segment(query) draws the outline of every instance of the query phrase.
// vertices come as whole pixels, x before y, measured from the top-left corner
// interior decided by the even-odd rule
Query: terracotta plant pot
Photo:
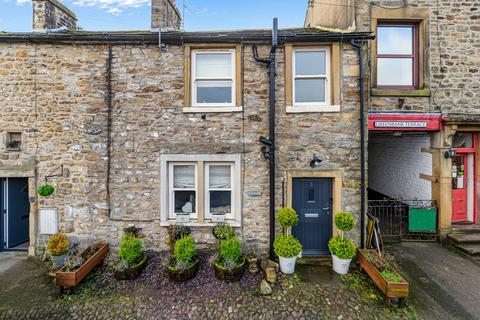
[[[110,246],[106,243],[99,243],[98,246],[98,250],[76,270],[71,272],[65,271],[65,267],[56,272],[55,276],[57,285],[64,287],[74,287],[78,285],[94,268],[102,263],[108,252]],[[86,249],[81,252],[78,256],[81,257],[91,248],[87,247]]]
[[[214,263],[215,273],[215,274],[217,278],[226,282],[234,282],[239,281],[242,277],[244,273],[246,266],[246,261],[245,257],[242,257],[243,261],[241,265],[236,268],[229,270],[220,265],[216,262]]]
[[[143,252],[142,257],[142,258],[136,265],[132,266],[125,270],[119,271],[115,270],[114,273],[114,277],[118,280],[133,280],[139,277],[139,276],[143,270],[146,265],[146,260],[147,262],[148,256],[144,253]]]
[[[189,280],[195,277],[199,269],[200,262],[198,258],[197,258],[196,262],[189,268],[184,270],[177,270],[169,266],[167,266],[167,270],[169,275],[169,277],[172,281],[179,282],[184,282]]]

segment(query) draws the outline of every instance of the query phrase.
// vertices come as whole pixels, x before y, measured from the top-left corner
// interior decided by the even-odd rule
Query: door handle
[[[324,207],[321,209],[325,211],[330,210],[330,207]]]

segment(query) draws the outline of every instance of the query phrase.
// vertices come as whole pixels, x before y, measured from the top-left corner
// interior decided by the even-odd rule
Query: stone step
[[[458,249],[471,256],[475,256],[479,258],[480,258],[480,244],[472,243],[457,243],[453,245]]]
[[[447,235],[448,239],[455,243],[476,243],[480,244],[480,233],[462,233],[456,232]]]

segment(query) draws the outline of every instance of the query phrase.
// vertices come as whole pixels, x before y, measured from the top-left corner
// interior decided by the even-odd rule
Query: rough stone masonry
[[[3,98],[0,102],[0,131],[5,132],[13,128],[22,132],[22,146],[20,151],[0,150],[1,173],[34,163],[36,172],[30,187],[39,186],[46,174],[61,164],[69,170],[69,176],[52,179],[57,190],[53,197],[37,199],[38,208],[59,208],[60,229],[71,235],[84,239],[95,238],[117,244],[123,233],[122,228],[132,224],[142,227],[147,247],[161,248],[165,246],[166,227],[160,225],[160,169],[159,158],[161,154],[214,154],[237,153],[242,155],[242,228],[237,229],[249,249],[265,255],[268,251],[269,226],[268,205],[268,165],[260,150],[259,137],[268,133],[268,75],[264,66],[254,61],[251,45],[242,46],[242,90],[243,112],[197,114],[183,113],[184,101],[184,48],[170,44],[164,53],[155,45],[112,45],[112,134],[110,180],[112,214],[108,217],[107,186],[107,72],[108,46],[87,44],[8,43],[2,42],[0,46],[0,86]],[[310,170],[309,162],[313,154],[325,156],[320,170],[340,170],[343,178],[342,209],[359,214],[359,109],[357,60],[355,51],[348,45],[341,46],[342,77],[342,98],[341,113],[285,114],[283,49],[278,51],[277,117],[277,208],[282,207],[284,191],[281,187],[288,169]],[[193,227],[193,234],[201,244],[212,243],[211,227]],[[270,47],[263,45],[259,47],[260,55],[266,55]],[[39,249],[45,238],[36,233]],[[260,197],[249,196],[249,191],[259,191]]]

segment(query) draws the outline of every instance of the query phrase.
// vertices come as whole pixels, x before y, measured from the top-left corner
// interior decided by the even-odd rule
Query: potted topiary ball
[[[243,254],[242,255],[241,243],[237,236],[232,236],[232,237],[222,240],[220,244],[220,248],[217,260],[214,263],[215,273],[217,278],[224,281],[228,282],[232,282],[239,281],[243,275],[246,265],[246,260]]]
[[[47,245],[47,250],[51,255],[52,266],[54,269],[58,269],[64,265],[68,250],[69,246],[69,240],[67,236],[63,233],[57,233],[49,238]]]
[[[333,270],[339,274],[347,274],[352,260],[355,256],[356,252],[356,247],[352,240],[348,238],[344,237],[344,233],[352,230],[355,224],[354,216],[350,213],[344,212],[340,212],[335,215],[334,220],[335,224],[340,231],[340,235],[331,238],[328,244],[329,250],[332,254],[332,258]]]
[[[297,257],[302,250],[302,246],[298,240],[291,235],[281,234],[277,236],[274,242],[274,252],[279,258],[280,269],[282,273],[289,274],[293,274],[295,270],[295,265]]]
[[[287,234],[291,234],[291,229],[292,227],[297,225],[299,221],[299,218],[297,212],[292,208],[282,208],[277,212],[276,217],[279,223],[284,229],[284,233]]]
[[[197,274],[199,267],[199,259],[197,253],[196,245],[192,237],[188,235],[183,237],[175,242],[173,254],[171,258],[170,262],[167,266],[167,269],[170,279],[176,282],[182,282],[187,281],[193,278]]]
[[[148,257],[143,251],[141,238],[140,239],[129,234],[125,234],[122,239],[119,250],[119,254],[111,259],[111,264],[113,268],[115,278],[118,280],[134,280],[140,275],[146,264],[147,258]]]

